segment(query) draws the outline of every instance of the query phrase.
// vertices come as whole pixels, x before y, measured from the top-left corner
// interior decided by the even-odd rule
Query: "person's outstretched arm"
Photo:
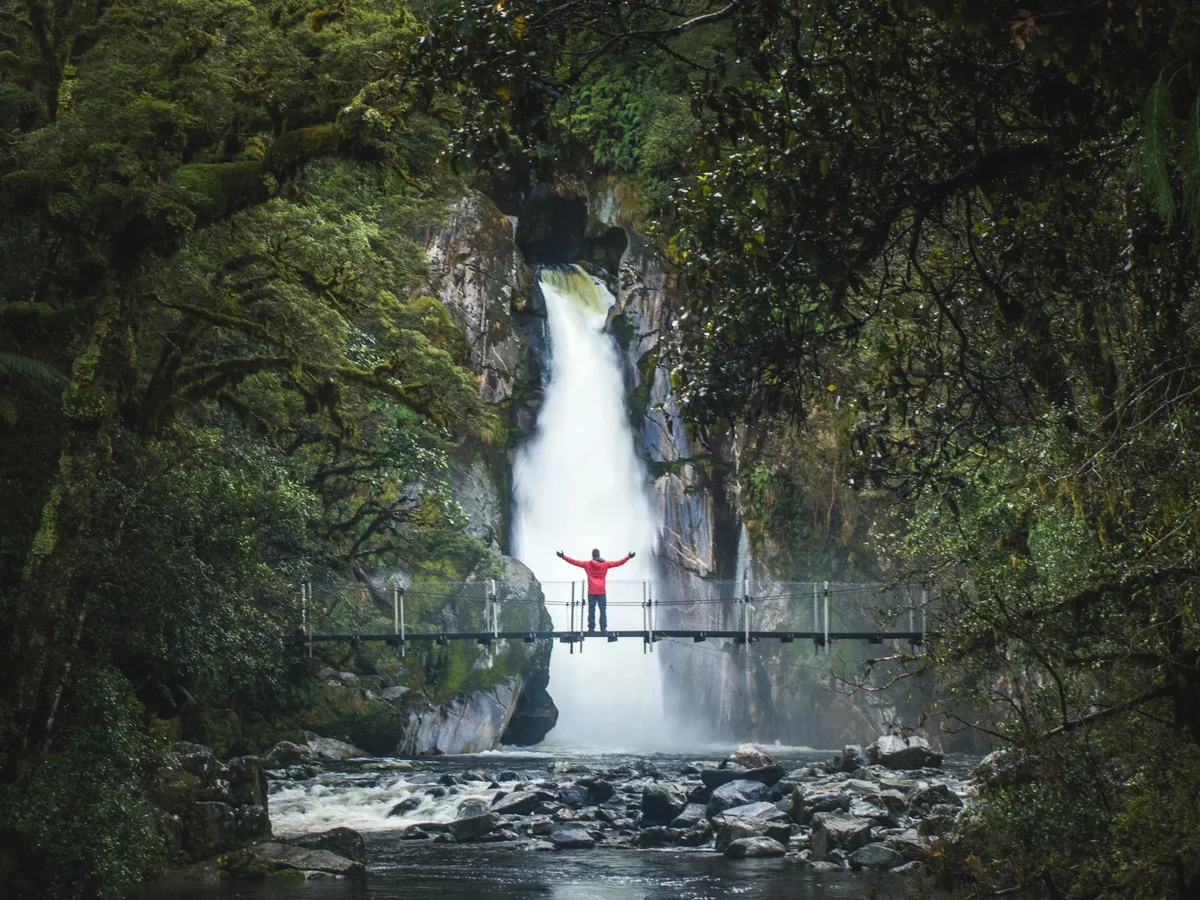
[[[608,568],[618,567],[624,564],[634,557],[637,554],[631,550],[626,557],[615,561],[608,561],[606,564]]]
[[[586,563],[567,556],[561,551],[557,551],[556,555],[558,556],[566,562],[574,566],[586,568]]]

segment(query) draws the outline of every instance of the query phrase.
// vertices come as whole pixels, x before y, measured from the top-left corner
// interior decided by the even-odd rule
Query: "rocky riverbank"
[[[849,746],[835,757],[788,769],[761,748],[747,745],[725,759],[676,762],[631,759],[609,767],[588,766],[573,760],[550,761],[530,770],[523,761],[508,769],[457,769],[401,760],[365,760],[315,778],[312,764],[272,770],[271,813],[277,832],[293,843],[331,832],[326,826],[339,821],[403,848],[423,843],[504,845],[534,851],[673,848],[723,853],[728,858],[786,856],[821,870],[862,869],[915,873],[936,846],[939,833],[957,817],[970,790],[963,780],[941,768],[941,757],[920,738],[884,737],[868,747]],[[266,852],[276,860],[281,852],[271,846]]]

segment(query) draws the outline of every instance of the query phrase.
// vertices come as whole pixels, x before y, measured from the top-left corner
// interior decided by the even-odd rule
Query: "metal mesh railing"
[[[723,581],[695,579],[687,581],[608,581],[605,611],[595,610],[595,626],[611,632],[654,632],[723,633],[729,635],[793,634],[825,638],[842,635],[877,636],[921,636],[925,630],[927,594],[920,586],[811,582]],[[302,584],[297,625],[308,635],[484,636],[579,633],[587,630],[590,617],[586,582],[513,582],[484,580],[468,582],[417,582],[406,588],[360,584]]]

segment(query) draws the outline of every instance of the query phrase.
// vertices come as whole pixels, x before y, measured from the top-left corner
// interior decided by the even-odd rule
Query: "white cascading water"
[[[621,366],[615,345],[603,328],[614,297],[604,286],[577,267],[541,271],[540,284],[547,308],[552,361],[535,437],[519,453],[514,464],[515,553],[544,584],[548,601],[567,600],[566,582],[583,580],[585,572],[555,557],[557,549],[576,559],[587,559],[594,547],[607,559],[621,558],[631,549],[639,554],[624,566],[609,570],[609,629],[640,628],[640,610],[611,605],[619,599],[640,598],[640,588],[622,588],[618,582],[655,578],[654,551],[658,529],[648,496],[645,469],[636,454],[627,412]],[[614,643],[595,637],[573,654],[562,644],[555,646],[550,665],[550,691],[561,713],[547,743],[597,749],[663,749],[676,744],[664,719],[660,671],[655,654],[644,653],[642,641],[626,638]],[[570,610],[557,605],[550,606],[557,630],[570,628]]]

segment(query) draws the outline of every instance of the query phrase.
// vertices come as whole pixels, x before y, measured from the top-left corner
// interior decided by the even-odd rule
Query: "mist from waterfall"
[[[518,453],[514,466],[515,553],[544,584],[548,600],[566,600],[568,587],[557,583],[582,580],[585,572],[556,558],[557,549],[577,559],[587,559],[595,547],[609,560],[637,551],[636,559],[609,571],[609,629],[630,628],[639,611],[611,605],[619,597],[630,598],[634,591],[622,591],[618,582],[654,578],[657,525],[648,495],[646,472],[635,451],[625,400],[625,386],[616,344],[603,329],[614,298],[604,286],[577,267],[541,270],[539,279],[547,310],[551,347],[550,375],[534,438]],[[665,749],[678,744],[664,718],[661,677],[656,654],[644,653],[642,641],[626,638],[614,643],[593,637],[572,654],[566,644],[557,644],[552,655],[549,689],[561,714],[546,743],[602,749]],[[550,606],[558,631],[570,628],[570,610],[558,605]]]

